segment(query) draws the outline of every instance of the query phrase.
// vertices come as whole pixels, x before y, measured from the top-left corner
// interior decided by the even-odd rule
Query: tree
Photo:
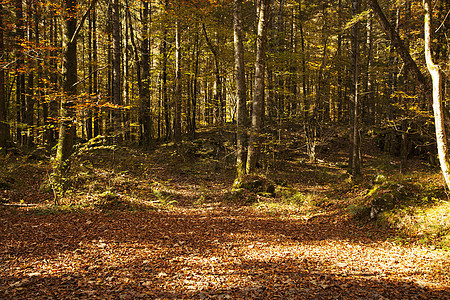
[[[8,135],[9,131],[7,120],[6,100],[5,79],[5,74],[3,66],[0,66],[0,152],[6,152],[7,148]],[[0,57],[4,57],[5,53],[4,44],[4,34],[3,13],[4,15],[3,9],[3,5],[4,4],[0,3]]]
[[[63,70],[63,94],[61,102],[60,117],[59,137],[56,157],[55,160],[55,173],[59,177],[61,177],[67,166],[67,161],[73,150],[73,142],[76,128],[74,124],[74,103],[77,90],[76,86],[77,78],[77,36],[75,36],[76,28],[77,0],[65,0],[64,4],[65,14],[65,21],[63,47],[64,45]]]
[[[244,50],[243,45],[242,22],[242,0],[234,0],[234,44],[235,66],[236,87],[237,107],[237,148],[236,152],[237,158],[236,162],[237,174],[238,179],[242,177],[245,173],[246,159],[246,154],[245,150],[247,135],[247,122],[246,95]]]
[[[431,88],[426,78],[422,73],[416,63],[411,56],[408,50],[403,41],[398,33],[388,20],[379,5],[377,0],[369,0],[369,4],[371,7],[380,24],[391,41],[396,50],[401,57],[405,65],[405,69],[408,70],[411,75],[421,87],[429,103],[433,102],[432,101],[431,94]]]
[[[77,26],[77,0],[65,0],[64,4],[65,14],[65,20],[63,46],[63,83],[62,87],[63,93],[61,101],[60,114],[60,121],[58,145],[54,165],[54,177],[58,185],[63,177],[68,165],[68,160],[73,151],[73,145],[76,132],[74,107],[75,105],[75,99],[77,92],[77,37],[90,9],[95,5],[96,0],[93,0],[90,7]]]
[[[178,17],[175,23],[175,85],[174,96],[175,104],[174,129],[174,136],[175,142],[179,145],[181,141],[181,122],[182,96],[181,61],[181,51],[180,28],[180,24]]]
[[[122,81],[121,38],[120,10],[119,0],[115,0],[112,4],[112,37],[113,41],[112,46],[113,46],[112,69],[112,99],[114,105],[112,111],[112,116],[111,121],[113,122],[112,127],[113,132],[113,136],[119,135],[121,124],[121,110],[120,108],[122,104]]]
[[[253,173],[256,167],[260,149],[259,148],[262,124],[262,111],[264,99],[264,92],[265,86],[264,82],[265,78],[266,46],[267,38],[267,27],[269,19],[268,13],[270,12],[270,0],[259,0],[257,8],[258,23],[257,30],[256,51],[255,72],[254,95],[252,101],[251,129],[250,129],[246,170],[247,173]]]
[[[443,176],[447,186],[447,188],[450,188],[450,158],[448,150],[448,142],[445,128],[444,115],[443,94],[442,87],[443,73],[439,65],[433,61],[432,52],[432,24],[432,6],[430,0],[424,0],[423,4],[425,11],[424,29],[425,45],[425,55],[427,67],[432,77],[432,92],[434,116],[436,139],[440,165]]]
[[[353,177],[359,177],[361,174],[361,152],[360,145],[359,112],[359,48],[358,36],[359,34],[359,22],[355,22],[352,27],[351,32],[351,70],[352,74],[351,95],[353,102],[353,126],[351,134],[351,155],[349,167],[350,167],[350,171]],[[353,16],[357,17],[360,5],[359,0],[352,0],[352,8]]]
[[[136,57],[138,64],[137,68],[138,76],[139,93],[140,101],[140,119],[141,133],[140,135],[141,143],[147,150],[150,146],[152,134],[151,132],[152,122],[150,111],[150,93],[149,89],[150,75],[149,53],[150,49],[149,40],[150,40],[149,33],[149,14],[150,12],[148,0],[142,0],[141,23],[141,56],[140,58]],[[132,25],[131,18],[130,19],[129,24]]]

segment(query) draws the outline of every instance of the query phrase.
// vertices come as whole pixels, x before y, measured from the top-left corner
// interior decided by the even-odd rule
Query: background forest
[[[2,147],[52,147],[57,144],[59,122],[69,120],[75,124],[77,143],[101,135],[116,141],[138,143],[146,148],[182,136],[186,138],[195,136],[196,129],[233,123],[238,119],[233,38],[233,3],[229,1],[104,1],[83,2],[3,1],[2,6],[1,46],[2,56],[1,93]],[[356,118],[364,135],[377,135],[384,149],[405,159],[411,155],[430,152],[430,159],[434,159],[432,116],[431,104],[426,101],[421,89],[381,28],[367,4],[342,1],[271,1],[267,19],[267,40],[261,120],[261,128],[266,140],[281,138],[272,136],[286,121],[300,125],[306,133],[309,154],[314,161],[314,145],[325,127],[352,126],[354,119],[354,98],[356,93],[358,113]],[[424,55],[423,22],[424,11],[421,1],[383,1],[384,13],[400,36],[423,74],[427,74]],[[251,113],[255,79],[256,42],[258,32],[257,3],[245,0],[242,4],[242,25],[247,111]],[[439,0],[434,6],[433,56],[446,72],[448,63],[448,3]],[[69,89],[63,84],[71,79],[70,113],[64,118],[59,112],[62,100],[65,104]],[[76,50],[65,66],[63,60],[69,46]],[[67,68],[76,68],[76,78],[68,79]],[[443,90],[447,96],[447,81],[443,81]]]
[[[449,52],[450,2],[443,0],[232,0],[2,0],[0,10],[0,298],[104,298],[120,295],[126,298],[259,299],[337,299],[446,299],[449,290],[450,206],[448,199],[448,151],[438,156],[438,144],[446,148],[447,136],[436,132],[441,123],[449,125]],[[441,105],[443,118],[436,117],[437,103]]]

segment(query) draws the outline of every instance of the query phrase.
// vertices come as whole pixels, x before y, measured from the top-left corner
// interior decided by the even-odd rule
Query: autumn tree
[[[246,159],[246,153],[247,125],[246,93],[245,72],[244,50],[243,45],[242,20],[242,0],[234,0],[234,45],[235,66],[237,109],[237,147],[236,154],[237,158],[236,162],[237,174],[238,179],[242,177],[245,173]]]
[[[6,106],[7,102],[5,86],[5,73],[3,65],[5,63],[1,60],[0,71],[0,151],[5,152],[7,148],[7,144],[9,132],[9,129],[7,123],[7,113]],[[4,15],[3,9],[3,5],[4,4],[0,3],[0,57],[5,57],[4,32],[3,14]]]
[[[267,36],[267,27],[269,19],[270,5],[270,0],[258,0],[257,12],[258,22],[257,30],[256,51],[255,72],[254,95],[252,101],[252,105],[251,126],[249,135],[247,160],[246,169],[246,173],[252,173],[255,171],[258,160],[262,125],[262,111],[264,99],[265,87],[264,83],[265,79],[266,50]]]
[[[63,178],[69,162],[69,158],[72,153],[73,149],[74,140],[76,132],[75,122],[75,105],[77,90],[77,37],[87,16],[87,12],[82,18],[77,27],[77,8],[78,10],[77,0],[65,0],[64,5],[64,15],[65,21],[63,47],[63,83],[62,87],[63,93],[60,110],[60,121],[58,145],[54,165],[54,177],[57,183]],[[92,8],[96,0],[93,0],[89,9]]]
[[[423,4],[425,11],[424,29],[425,45],[425,57],[427,66],[432,78],[432,91],[433,105],[436,139],[440,165],[443,176],[447,186],[447,188],[450,188],[450,159],[448,147],[448,141],[445,128],[445,123],[444,110],[442,85],[443,81],[443,73],[441,67],[435,63],[432,54],[432,5],[430,0],[424,0]]]

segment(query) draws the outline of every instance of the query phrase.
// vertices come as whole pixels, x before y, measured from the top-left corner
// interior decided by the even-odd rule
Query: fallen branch
[[[22,207],[29,207],[36,206],[39,204],[33,204],[17,203],[2,203],[0,204],[5,206]]]

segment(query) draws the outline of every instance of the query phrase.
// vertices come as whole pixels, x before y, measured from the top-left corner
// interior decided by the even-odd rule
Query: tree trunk
[[[75,117],[75,113],[74,109],[77,91],[77,37],[90,9],[95,5],[96,0],[92,0],[89,10],[83,16],[77,28],[77,0],[64,0],[65,16],[65,21],[63,41],[63,69],[62,67],[63,82],[62,86],[63,92],[60,111],[60,118],[59,135],[56,156],[54,166],[53,176],[57,184],[61,187],[61,180],[65,175],[69,162],[69,158],[73,151],[73,144],[76,133]]]
[[[34,82],[34,72],[36,64],[33,58],[28,60],[28,71],[26,99],[25,114],[25,119],[27,126],[27,131],[25,136],[24,145],[28,147],[32,147],[34,142],[33,132],[34,118],[35,95]],[[37,15],[37,12],[33,12],[33,8],[34,4],[27,2],[27,39],[30,44],[34,43],[33,42],[33,34],[35,34],[33,26],[33,15]],[[36,48],[39,45],[35,44]]]
[[[444,109],[443,102],[442,83],[443,73],[439,65],[435,64],[432,57],[431,43],[432,37],[431,21],[432,17],[432,9],[431,0],[424,0],[423,3],[425,11],[424,31],[425,41],[425,55],[427,67],[432,77],[432,90],[433,106],[435,122],[436,139],[441,170],[447,187],[450,188],[450,167],[449,165],[450,159],[448,151],[448,142],[445,129],[444,118]]]
[[[199,46],[199,37],[197,33],[196,37],[195,46],[195,59],[193,85],[192,107],[191,133],[193,138],[195,138],[196,134],[196,130],[197,110],[198,88],[199,66],[200,47]]]
[[[93,75],[93,92],[95,96],[96,102],[93,109],[93,116],[94,114],[93,123],[93,136],[95,137],[100,134],[100,126],[101,122],[100,121],[99,106],[98,83],[98,52],[97,29],[97,17],[96,8],[94,5],[92,8],[92,39],[93,37],[92,45],[92,49],[93,53],[92,55],[94,67],[95,69]]]
[[[16,120],[16,140],[19,145],[23,145],[22,134],[22,128],[24,123],[25,115],[24,111],[25,103],[25,73],[22,69],[24,66],[23,50],[24,51],[22,44],[25,38],[24,33],[23,6],[22,0],[16,0],[15,4],[16,24],[16,55],[17,59],[16,66]]]
[[[245,173],[246,169],[246,153],[245,149],[247,136],[247,122],[246,95],[245,72],[245,66],[243,42],[242,29],[242,0],[234,0],[234,48],[235,62],[237,109],[237,148],[236,152],[237,156],[236,164],[237,174],[237,178],[240,179]]]
[[[215,73],[214,93],[213,100],[214,98],[213,109],[215,111],[214,115],[217,123],[222,124],[225,120],[224,109],[223,105],[222,84],[222,78],[220,72],[220,59],[218,55],[217,50],[212,43],[207,33],[205,23],[202,23],[202,27],[207,44],[213,54],[214,60],[214,75]]]
[[[9,130],[7,123],[6,95],[5,86],[5,75],[4,68],[0,67],[0,153],[6,153]],[[3,5],[4,4],[0,3],[0,57],[3,57],[5,55],[4,50],[4,38],[3,15]]]
[[[77,81],[77,46],[75,33],[76,29],[77,0],[65,0],[65,21],[63,43],[64,54],[63,59],[63,94],[61,102],[60,115],[59,137],[55,162],[55,167],[54,171],[58,180],[63,177],[68,165],[68,159],[72,153],[73,149],[73,142],[76,131],[74,120],[74,102],[77,90],[75,85]]]
[[[179,20],[176,20],[175,29],[175,86],[174,95],[175,105],[174,128],[174,137],[175,143],[179,145],[181,141],[181,109],[182,105],[181,92],[182,85],[181,78],[181,46],[180,35]]]
[[[88,23],[89,23],[88,38],[88,77],[89,75],[88,82],[88,93],[89,93],[88,97],[89,101],[86,110],[86,118],[85,120],[86,136],[89,141],[93,136],[92,125],[92,110],[93,88],[93,68],[96,67],[93,63],[93,55],[92,57],[93,51],[92,47],[93,41],[93,31],[92,12],[89,12]]]
[[[162,79],[161,82],[162,102],[164,111],[165,131],[165,140],[169,140],[171,136],[170,113],[170,107],[168,99],[167,84],[167,65],[168,57],[167,40],[168,32],[166,22],[163,22],[162,25],[161,50],[160,51],[162,58],[161,75]],[[164,8],[167,12],[168,0],[164,0]]]
[[[358,38],[359,22],[357,22],[352,26],[351,33],[351,66],[352,76],[351,97],[353,101],[353,125],[351,135],[351,155],[349,167],[352,175],[355,178],[361,176],[361,161],[360,140],[359,117],[359,85],[359,49]],[[360,0],[352,0],[352,10],[353,16],[357,16],[359,12]]]
[[[141,30],[141,36],[142,40],[141,45],[141,53],[140,66],[138,66],[142,71],[140,82],[140,103],[141,135],[141,143],[146,150],[150,147],[152,134],[151,131],[152,125],[152,121],[150,111],[150,95],[149,86],[150,76],[149,53],[150,49],[149,48],[149,1],[143,0],[142,3],[143,8],[141,21],[142,25]]]
[[[259,154],[260,140],[262,121],[261,111],[263,106],[264,96],[265,63],[265,59],[266,53],[265,53],[267,34],[268,15],[270,6],[270,0],[260,0],[258,10],[258,24],[257,33],[256,50],[255,73],[255,82],[254,95],[252,101],[252,109],[251,128],[249,136],[249,140],[247,162],[246,169],[247,173],[252,173],[255,171]]]
[[[121,84],[122,80],[121,67],[121,37],[120,14],[120,9],[119,0],[114,0],[113,6],[112,21],[112,31],[113,47],[112,70],[112,92],[113,104],[116,106],[113,108],[112,121],[113,136],[120,136],[121,129],[121,111],[120,107],[122,104],[122,93]]]

